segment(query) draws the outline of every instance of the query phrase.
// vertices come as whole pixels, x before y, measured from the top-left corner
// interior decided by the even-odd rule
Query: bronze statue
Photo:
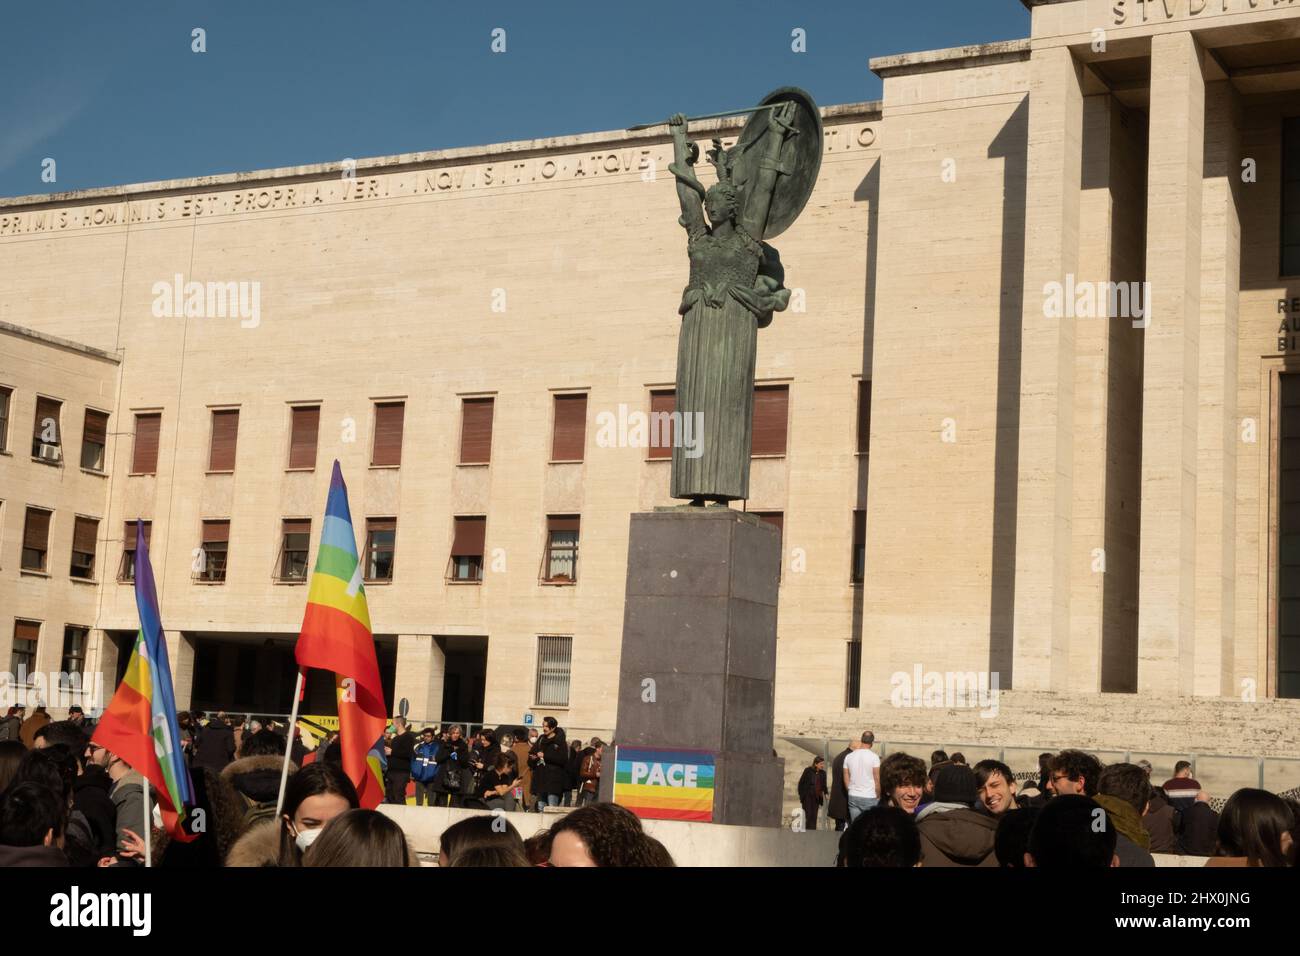
[[[799,214],[815,181],[822,155],[820,113],[806,92],[786,88],[769,95],[746,126],[736,145],[727,151],[717,138],[708,154],[719,180],[706,190],[694,173],[699,149],[687,139],[686,117],[676,113],[669,122],[674,142],[674,161],[668,169],[675,174],[682,215],[679,221],[687,230],[690,276],[679,309],[682,319],[677,358],[676,397],[677,425],[688,435],[689,445],[676,434],[672,455],[671,495],[698,505],[748,498],[757,330],[770,324],[773,312],[786,309],[790,297],[777,251],[763,240],[781,233]]]

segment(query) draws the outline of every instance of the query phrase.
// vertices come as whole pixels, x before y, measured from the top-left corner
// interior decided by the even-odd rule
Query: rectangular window
[[[284,519],[282,523],[282,543],[280,559],[278,563],[279,581],[305,581],[307,577],[311,528],[311,519]]]
[[[674,436],[674,427],[672,417],[676,409],[675,390],[652,390],[650,394],[649,446],[647,458],[655,459],[671,459]]]
[[[757,386],[754,391],[753,403],[752,456],[785,456],[787,445],[788,400],[789,390],[787,385]]]
[[[19,685],[27,685],[29,676],[35,673],[37,650],[41,626],[39,622],[18,620],[15,623],[10,669]]]
[[[84,627],[68,625],[65,629],[61,665],[61,671],[67,674],[84,673],[87,642],[89,630]]]
[[[234,472],[239,420],[239,409],[213,410],[211,422],[210,451],[208,472]]]
[[[1300,374],[1280,375],[1280,429],[1276,512],[1278,517],[1277,646],[1277,697],[1300,698]]]
[[[568,707],[569,700],[572,654],[572,636],[540,636],[538,640],[538,651],[535,696],[535,707]]]
[[[86,409],[83,430],[83,438],[81,456],[81,468],[97,472],[104,472],[108,414],[91,409]]]
[[[230,520],[204,520],[202,524],[202,539],[200,553],[194,565],[195,580],[212,583],[223,583],[226,579],[228,557]]]
[[[468,398],[462,400],[462,426],[459,464],[485,464],[490,462],[494,405],[494,398]]]
[[[547,517],[547,542],[542,571],[542,580],[548,583],[569,584],[576,582],[580,519],[579,515],[555,515]]]
[[[26,511],[21,562],[22,570],[42,572],[47,570],[48,541],[52,512],[42,509],[28,507]]]
[[[74,523],[70,575],[75,578],[94,581],[95,573],[95,564],[98,524],[98,520],[80,516],[75,516]]]
[[[12,389],[5,387],[0,387],[0,452],[8,451],[8,426],[11,415]]]
[[[296,406],[291,408],[291,433],[288,468],[293,469],[314,469],[316,464],[320,411],[319,407]],[[400,438],[398,444],[400,450]]]
[[[777,529],[779,536],[780,547],[783,548],[783,512],[754,512],[754,514],[764,522],[772,525]],[[779,567],[778,574],[778,580],[780,580],[784,562],[782,557]]]
[[[587,405],[587,395],[583,394],[554,395],[554,411],[553,438],[551,456],[552,461],[583,461],[585,453],[585,436]]]
[[[860,641],[847,641],[846,683],[845,705],[846,709],[857,709],[860,705],[861,645]]]
[[[448,579],[452,581],[479,582],[482,580],[486,522],[485,516],[455,516],[454,520],[454,534],[447,574]]]
[[[61,402],[45,397],[37,397],[34,421],[32,456],[46,462],[55,463],[61,460]]]
[[[1284,119],[1282,138],[1282,194],[1280,256],[1280,269],[1283,276],[1300,276],[1300,116]]]
[[[375,404],[375,426],[371,464],[375,466],[400,466],[403,440],[405,402],[385,402]]]
[[[159,451],[159,444],[161,413],[144,413],[135,415],[135,430],[131,474],[148,475],[156,474]]]
[[[869,451],[871,399],[871,382],[867,380],[858,382],[857,435],[857,452],[866,455]]]
[[[858,584],[864,582],[865,568],[865,510],[858,509],[853,511],[853,549],[852,558],[851,581]]]
[[[118,573],[118,582],[131,583],[135,578],[137,535],[137,522],[129,521],[124,524],[123,549],[123,557]],[[151,548],[151,521],[144,521],[142,530],[146,546]]]
[[[368,518],[367,525],[365,580],[370,581],[392,581],[395,549],[396,518]]]

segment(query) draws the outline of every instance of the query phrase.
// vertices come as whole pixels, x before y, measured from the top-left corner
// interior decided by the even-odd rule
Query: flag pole
[[[149,800],[149,790],[150,784],[148,778],[143,776],[142,790],[142,796],[144,808],[144,823],[143,828],[144,832],[145,862],[146,867],[152,867],[151,854],[151,841],[152,815]]]
[[[285,793],[294,737],[298,716],[300,701],[303,689],[304,677],[301,667],[297,675],[287,735],[286,749],[282,765],[282,771],[276,807],[275,818],[278,826],[284,803]]]

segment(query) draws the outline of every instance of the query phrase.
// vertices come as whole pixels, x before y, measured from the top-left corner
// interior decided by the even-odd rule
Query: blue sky
[[[22,195],[619,128],[680,112],[697,113],[748,106],[776,85],[802,85],[823,105],[879,98],[880,82],[866,67],[873,56],[1021,37],[1028,34],[1028,14],[1018,0],[659,0],[452,2],[441,0],[69,0],[11,2],[0,9],[4,53],[0,79],[0,195]],[[206,53],[191,51],[193,29],[206,30]],[[805,30],[807,52],[792,52],[792,30]],[[505,53],[492,53],[492,30],[505,29]],[[42,182],[42,162],[54,158],[57,182]]]

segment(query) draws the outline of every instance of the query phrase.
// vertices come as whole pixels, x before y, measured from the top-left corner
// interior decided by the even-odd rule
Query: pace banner
[[[625,807],[641,818],[713,822],[715,755],[708,751],[672,750],[616,747],[613,802]]]

